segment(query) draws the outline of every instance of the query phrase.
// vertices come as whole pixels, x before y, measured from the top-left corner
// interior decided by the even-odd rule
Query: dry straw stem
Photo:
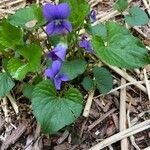
[[[112,146],[110,145],[108,146],[109,150],[114,150]]]
[[[14,6],[12,5],[16,5],[16,6],[20,4],[21,2],[21,4],[26,2],[24,1],[26,0],[17,0],[13,1],[9,0],[9,2],[8,0],[6,4],[6,2],[1,4],[0,3],[0,8],[4,8],[6,7],[9,8]]]
[[[144,113],[150,113],[150,110],[146,111],[144,111],[139,114],[138,115],[138,116],[134,118],[131,122],[131,124],[132,126],[136,124],[138,122],[139,118],[140,118],[144,115],[146,114]]]
[[[142,37],[147,38],[147,35],[146,34],[142,32],[142,30],[135,26],[136,27],[131,27],[134,29],[139,33]]]
[[[113,11],[109,11],[106,15],[105,13],[104,16],[100,18],[100,17],[99,13],[97,16],[98,20],[94,23],[92,24],[94,25],[98,24],[98,23],[106,21],[120,14],[118,11],[111,10]]]
[[[125,87],[121,89],[120,94],[120,124],[119,122],[120,126],[120,131],[122,131],[126,129],[126,87]],[[121,150],[128,150],[128,143],[127,138],[123,139],[121,141]],[[126,80],[123,78],[121,78],[121,85],[122,85],[126,84]]]
[[[150,150],[150,146],[144,149],[142,150]]]
[[[18,106],[15,99],[14,99],[10,93],[8,93],[7,96],[16,114],[20,113],[19,112]]]
[[[88,117],[90,112],[90,110],[92,103],[93,98],[95,90],[94,89],[90,91],[89,94],[86,104],[84,109],[83,114],[84,117]]]
[[[144,84],[146,82],[142,81],[135,81],[133,82],[127,83],[118,87],[115,88],[111,90],[108,94],[116,91],[123,88],[131,85],[140,84]],[[149,83],[150,83],[149,79],[148,82]]]
[[[3,13],[14,14],[15,12],[11,10],[1,9],[0,7],[0,13]]]
[[[104,0],[90,0],[89,3],[91,7],[93,7],[97,5]]]
[[[17,9],[25,7],[26,3],[26,1],[24,0],[14,0],[16,1],[7,0],[3,1],[5,0],[1,0],[0,3],[0,18],[6,17],[6,14],[14,14],[15,13],[15,9],[16,11]]]
[[[134,85],[145,93],[147,94],[147,90],[146,90],[145,86],[144,86],[137,82],[137,80],[135,79],[127,73],[126,72],[122,70],[117,67],[112,66],[106,63],[105,63],[108,67],[114,71],[125,79],[130,82],[136,82],[138,83]]]
[[[150,87],[148,81],[146,70],[145,67],[143,70],[144,74],[145,82],[147,90],[149,100],[150,102]]]
[[[129,104],[129,108],[127,112],[127,118],[129,129],[131,127],[130,116],[130,110],[129,112],[131,105],[131,101]],[[137,144],[136,145],[135,139],[133,135],[131,135],[130,138],[132,144],[135,148],[136,150],[140,150],[140,149]]]
[[[128,137],[132,135],[140,132],[150,128],[150,120],[147,120],[143,122],[132,127],[118,133],[108,138],[97,144],[89,149],[90,150],[100,150],[120,140]]]
[[[143,3],[145,7],[146,8],[149,15],[150,17],[150,0],[148,5],[148,3],[147,0],[142,0]]]
[[[5,96],[2,100],[2,109],[4,113],[4,116],[5,120],[7,123],[10,122],[9,113],[8,107],[7,104],[8,106],[7,102],[7,98]]]

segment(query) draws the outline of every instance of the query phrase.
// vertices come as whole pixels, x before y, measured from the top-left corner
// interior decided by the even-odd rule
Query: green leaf
[[[95,79],[97,87],[99,91],[99,92],[104,94],[109,92],[112,88],[113,82],[112,76],[111,75],[105,68],[99,67],[98,68],[97,66],[93,68],[93,72]]]
[[[81,59],[74,59],[76,60],[67,61],[64,63],[62,68],[61,72],[66,74],[67,76],[68,74],[69,80],[71,80],[75,78],[79,75],[83,73],[84,73],[85,70],[87,65],[85,60]]]
[[[15,85],[11,78],[9,77],[8,73],[4,72],[6,73],[0,73],[0,96],[1,98],[5,96],[9,91],[10,93],[10,91],[14,86]]]
[[[89,77],[85,77],[82,82],[82,85],[86,91],[89,91],[93,89],[94,87],[94,81]]]
[[[92,43],[93,47],[96,52],[97,56],[102,60],[111,65],[124,68],[137,68],[141,67],[146,64],[150,63],[150,61],[147,50],[143,45],[138,38],[134,37],[128,30],[117,23],[111,22],[107,22],[106,25],[107,30],[107,34],[106,41],[103,41],[100,37],[94,36],[92,39]]]
[[[23,45],[23,35],[21,29],[18,28],[13,26],[12,25],[5,21],[4,21],[0,23],[0,44],[1,44],[6,47],[10,48],[14,48],[19,45]]]
[[[53,84],[50,80],[47,80],[40,82],[35,88],[33,91],[32,98],[32,104],[33,112],[37,120],[41,125],[42,129],[44,133],[48,133],[52,134],[56,132],[67,125],[68,125],[74,122],[76,118],[80,115],[82,108],[82,99],[83,99],[81,94],[78,90],[74,88],[70,88],[65,94],[63,97],[57,96],[57,93]]]
[[[4,47],[4,46],[0,44],[0,52],[4,52],[4,51],[6,47]]]
[[[36,5],[32,5],[24,8],[19,9],[15,14],[10,16],[8,19],[8,20],[11,24],[15,26],[19,26],[27,29],[36,29],[45,24],[46,22],[43,17],[42,10],[41,6]]]
[[[149,20],[148,16],[145,12],[145,11],[138,7],[132,7],[129,11],[129,15],[125,16],[125,20],[129,25],[134,26],[143,25],[148,24]]]
[[[7,68],[9,72],[11,75],[11,76],[15,76],[15,74],[18,68],[20,68],[23,64],[20,59],[16,58],[12,58],[8,61],[7,66]]]
[[[122,12],[128,8],[128,1],[126,0],[118,0],[114,5],[113,7],[114,9],[120,11],[118,12]]]
[[[14,58],[10,59],[10,61],[8,63],[7,68],[9,72],[12,76],[14,78],[18,80],[22,80],[24,79],[26,74],[30,72],[35,72],[39,70],[40,66],[42,52],[41,51],[41,47],[35,44],[29,44],[31,45],[27,45],[23,47],[20,47],[20,49],[16,51],[20,54],[20,55],[24,57],[24,60],[20,60],[19,58]]]
[[[71,9],[71,14],[69,18],[70,22],[73,24],[74,28],[78,28],[81,24],[83,24],[84,21],[86,16],[87,16],[90,10],[90,8],[86,0],[61,0],[61,2],[66,2],[70,5]]]
[[[30,85],[32,84],[25,83],[23,86],[23,95],[28,98],[31,99],[33,90],[35,87],[35,85]]]
[[[107,35],[107,30],[105,26],[106,25],[100,24],[98,24],[94,26],[89,26],[87,29],[90,34],[94,36],[99,36],[105,38]]]

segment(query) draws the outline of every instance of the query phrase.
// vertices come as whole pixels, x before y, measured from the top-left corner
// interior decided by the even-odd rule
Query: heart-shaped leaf
[[[113,22],[107,22],[106,24],[107,32],[107,36],[104,41],[103,39],[97,36],[93,36],[92,40],[92,44],[94,49],[95,50],[98,57],[104,61],[112,65],[124,68],[137,68],[149,63],[150,63],[150,61],[147,50],[139,39],[134,37],[128,30],[117,23]]]
[[[56,132],[67,125],[71,124],[80,114],[82,109],[82,96],[80,92],[76,89],[75,88],[71,88],[67,91],[66,91],[64,96],[58,96],[58,95],[53,84],[50,80],[44,80],[37,85],[33,91],[32,98],[32,104],[33,112],[36,117],[37,121],[41,124],[42,129],[44,133],[49,133],[51,134]]]
[[[145,13],[146,12],[138,7],[132,7],[129,11],[129,15],[125,16],[125,20],[129,25],[134,26],[143,25],[148,24],[149,20],[148,15]]]

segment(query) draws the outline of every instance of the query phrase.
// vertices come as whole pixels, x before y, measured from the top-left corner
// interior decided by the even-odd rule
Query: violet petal
[[[54,20],[61,19],[67,19],[70,14],[70,8],[68,4],[66,3],[62,3],[58,5],[53,5],[49,3],[48,3],[44,5],[43,8],[43,14],[45,19],[46,19],[50,22]]]
[[[53,80],[60,70],[62,65],[62,63],[60,61],[56,60],[57,61],[53,61],[52,66],[51,68],[46,69],[44,75],[45,73],[45,77],[46,76]]]
[[[60,77],[61,81],[68,81],[69,79],[67,75],[65,74],[61,74]]]
[[[48,3],[44,5],[43,8],[43,15],[46,20],[50,22],[51,21],[54,19],[54,15],[53,12],[50,11],[53,9],[54,5],[53,5],[49,3]]]
[[[61,80],[59,77],[59,76],[55,78],[54,81],[55,86],[57,90],[60,90],[62,81]]]
[[[53,51],[57,57],[63,61],[65,61],[66,53],[67,47],[61,46],[62,45],[57,45],[56,48],[55,47]]]
[[[63,25],[67,32],[71,32],[72,30],[72,26],[70,22],[65,20],[63,20],[62,22],[62,26]]]

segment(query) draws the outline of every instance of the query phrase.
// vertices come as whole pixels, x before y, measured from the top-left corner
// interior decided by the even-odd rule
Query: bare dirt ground
[[[107,67],[113,75],[114,81],[114,88],[110,93],[105,96],[99,95],[97,91],[93,91],[89,94],[85,93],[85,103],[92,101],[92,106],[86,108],[89,112],[88,117],[81,116],[75,123],[70,126],[66,127],[54,135],[46,135],[42,134],[40,127],[36,122],[31,109],[31,103],[27,98],[23,97],[20,91],[22,85],[18,82],[12,93],[1,101],[0,106],[0,142],[1,150],[7,149],[12,150],[86,150],[90,148],[93,150],[103,149],[116,150],[150,150],[150,95],[149,88],[150,66],[148,65],[141,69],[129,70],[122,70],[118,68],[107,65]],[[97,22],[104,22],[108,20],[113,20],[120,22],[123,15],[112,9],[114,2],[113,0],[89,0],[90,8],[97,10]],[[33,2],[36,3],[42,3],[44,2],[39,0],[35,1],[31,1],[18,0],[14,1],[8,0],[0,0],[0,18],[4,17],[8,14],[13,14],[16,10]],[[140,38],[145,44],[150,51],[150,22],[148,25],[140,27],[140,26],[131,28],[126,26],[132,31],[134,35]],[[150,17],[150,1],[146,0],[134,0],[130,2],[129,6],[139,6],[145,10]],[[17,102],[17,107],[13,105],[13,100]],[[99,148],[95,147],[94,146],[99,143]],[[18,109],[20,113],[17,113]]]

